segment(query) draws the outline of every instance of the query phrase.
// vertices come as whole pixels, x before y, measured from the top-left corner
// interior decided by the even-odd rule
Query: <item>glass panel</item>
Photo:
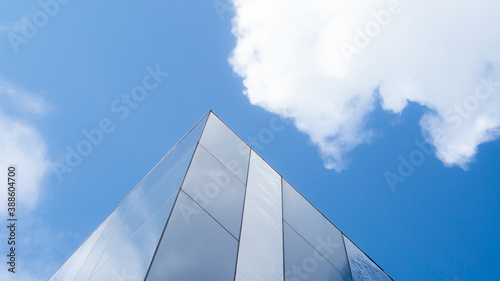
[[[321,254],[327,258],[331,264],[332,264],[346,276],[350,279],[351,276],[344,246],[341,232],[330,222],[312,205],[287,182],[283,179],[283,204],[284,220],[288,223],[310,244],[318,247]]]
[[[200,135],[205,125],[208,115],[207,115],[194,126],[186,136],[183,137],[179,143],[175,146],[171,150],[144,179],[141,186],[142,194],[146,194],[150,189],[160,184],[171,185],[179,188],[182,182],[186,170],[195,147],[200,137]]]
[[[118,225],[122,222],[123,218],[129,207],[131,202],[135,196],[135,192],[126,197],[112,213],[107,218],[108,222],[106,226],[92,250],[87,257],[75,278],[75,280],[88,280],[88,278],[94,269],[104,250],[115,233]]]
[[[196,151],[182,187],[185,192],[213,217],[224,227],[233,234],[236,239],[239,239],[239,235],[241,223],[241,216],[242,216],[245,185],[206,150],[203,146],[199,145]]]
[[[301,280],[322,281],[348,281],[348,279],[333,266],[329,263],[327,259],[316,250],[307,242],[294,230],[286,223],[284,224],[285,266],[285,281],[297,281]]]
[[[283,280],[282,208],[281,201],[281,178],[265,161],[252,151],[251,155],[247,187],[238,257],[236,280],[261,280],[265,281],[272,280]]]
[[[171,198],[175,198],[179,189],[196,146],[197,139],[195,132],[199,133],[204,122],[200,122],[193,130],[190,134],[185,137],[149,174],[132,193],[133,197],[133,201],[122,222],[119,226],[115,234],[106,247],[102,256],[98,262],[96,269],[99,269],[137,230],[158,208]],[[83,277],[88,276],[89,272],[81,274]],[[173,199],[170,204],[172,207]]]
[[[237,240],[236,240],[182,191],[181,191],[174,208],[147,277],[147,281],[179,280],[228,281],[233,280],[234,276],[237,248]]]
[[[245,143],[228,127],[215,115],[211,113],[208,119],[207,124],[200,139],[200,143],[218,159],[243,182],[246,182],[250,150],[249,146]]]
[[[167,218],[170,212],[172,203],[175,198],[172,198],[167,202],[148,220],[138,230],[124,245],[117,250],[116,254],[111,257],[101,268],[95,271],[90,280],[144,280],[148,268],[152,259],[155,250],[157,246]]]
[[[355,245],[346,237],[344,236],[345,243],[348,255],[352,273],[353,281],[368,281],[372,280],[383,281],[391,281],[392,279],[381,269],[367,256]]]
[[[79,276],[74,280],[87,280],[90,275],[98,263],[101,265],[113,255],[116,251],[159,207],[169,196],[175,198],[176,193],[183,179],[188,165],[197,142],[208,118],[208,113],[200,120],[160,162],[130,194],[125,198],[108,218],[109,222],[90,253],[87,252],[84,256],[75,252],[73,259],[79,259],[78,267],[82,266],[79,271],[78,268],[70,270],[63,265],[57,274],[54,274],[53,280],[59,280],[54,277],[64,275],[61,280],[72,280],[77,271]],[[117,227],[120,225],[119,234],[115,235]],[[174,199],[170,200],[170,210]],[[133,210],[128,209],[130,205]],[[123,220],[125,213],[127,217]],[[154,189],[154,193],[149,191]],[[102,257],[104,250],[104,260]],[[72,272],[70,277],[68,272]]]
[[[108,222],[107,218],[82,244],[60,268],[57,275],[53,280],[56,281],[63,281],[72,280],[75,276],[83,263],[87,257],[92,248],[95,244],[102,232]]]

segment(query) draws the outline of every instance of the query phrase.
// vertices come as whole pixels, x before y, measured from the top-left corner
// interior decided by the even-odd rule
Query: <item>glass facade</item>
[[[241,236],[238,256],[236,280],[284,280],[283,273],[283,242],[282,223],[281,178],[265,161],[252,151],[250,159],[250,163],[244,212],[243,216]]]
[[[239,137],[213,113],[209,111],[132,191],[51,277],[48,281],[107,280],[125,280],[158,281],[162,280],[247,281],[294,281],[305,280],[360,281],[375,280],[388,281],[393,280]]]
[[[290,185],[287,181],[283,180],[284,215],[283,218],[287,224],[305,240],[309,245],[317,250],[340,274],[344,276],[345,280],[351,280],[351,275],[343,240],[342,233],[331,223],[311,204]],[[343,279],[334,279],[338,281]]]

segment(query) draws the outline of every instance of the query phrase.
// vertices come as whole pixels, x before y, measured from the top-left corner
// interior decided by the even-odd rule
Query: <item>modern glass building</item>
[[[48,281],[78,281],[82,280],[129,281],[137,280],[146,281],[180,280],[193,281],[268,281],[333,280],[338,281],[393,280],[366,255],[212,112],[208,112],[132,191],[54,274]]]

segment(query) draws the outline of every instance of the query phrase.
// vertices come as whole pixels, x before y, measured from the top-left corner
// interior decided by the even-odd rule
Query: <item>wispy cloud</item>
[[[499,74],[496,67],[500,64],[500,36],[491,29],[500,25],[500,2],[489,0],[470,2],[439,1],[351,0],[272,1],[258,0],[233,0],[236,12],[232,30],[237,38],[237,44],[230,59],[233,69],[244,78],[245,93],[252,103],[273,112],[293,119],[297,128],[309,135],[311,140],[319,149],[326,167],[340,171],[346,167],[349,152],[361,143],[368,142],[372,135],[365,122],[378,102],[388,112],[399,113],[412,101],[428,108],[430,112],[422,117],[420,124],[425,138],[436,147],[436,156],[447,165],[457,165],[465,168],[474,158],[479,144],[496,139],[499,135],[500,119],[500,89],[495,88]],[[485,86],[478,90],[483,80],[492,80],[489,85],[494,88],[487,99],[478,99],[475,91],[489,91]]]
[[[48,103],[40,96],[31,94],[27,92],[23,89],[3,80],[0,80],[0,103],[2,104],[2,108],[14,108],[26,112],[35,113],[39,114],[46,113],[50,107]]]
[[[18,202],[25,208],[30,209],[34,208],[38,200],[42,182],[45,177],[50,171],[50,161],[47,154],[47,150],[45,142],[43,138],[33,125],[24,120],[5,113],[7,110],[11,112],[41,114],[47,111],[49,107],[43,98],[29,93],[22,89],[14,86],[8,82],[0,80],[0,166],[3,172],[7,171],[7,167],[12,164],[17,166],[18,174],[17,179],[19,187]],[[0,199],[2,206],[6,201],[6,192],[0,193]],[[0,215],[4,216],[5,212]]]

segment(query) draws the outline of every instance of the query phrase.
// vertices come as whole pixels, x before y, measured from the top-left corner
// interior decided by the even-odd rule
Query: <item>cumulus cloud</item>
[[[230,59],[234,71],[244,79],[245,92],[251,103],[262,107],[271,112],[293,119],[297,128],[310,136],[310,140],[317,146],[327,168],[340,171],[346,167],[348,153],[358,145],[370,140],[372,133],[365,121],[378,103],[388,112],[399,113],[412,101],[429,109],[419,123],[428,142],[436,146],[436,156],[447,165],[457,165],[465,168],[474,159],[479,144],[496,139],[499,135],[500,121],[500,91],[498,67],[500,60],[500,37],[495,30],[500,24],[500,1],[482,0],[471,2],[442,1],[352,0],[269,1],[261,0],[233,0],[236,14],[233,20],[233,32],[238,40]]]
[[[33,126],[17,117],[14,117],[15,113],[26,113],[41,114],[46,112],[48,108],[47,103],[40,97],[29,93],[5,81],[0,80],[0,165],[5,177],[8,166],[12,164],[16,166],[18,171],[17,178],[18,193],[17,195],[18,203],[22,205],[25,210],[30,210],[34,208],[38,200],[42,182],[44,178],[50,170],[50,161],[48,158],[46,145],[44,140],[37,130]],[[6,201],[6,192],[0,193],[0,200],[3,205]],[[6,216],[5,212],[0,216]],[[8,115],[6,111],[12,112]]]

